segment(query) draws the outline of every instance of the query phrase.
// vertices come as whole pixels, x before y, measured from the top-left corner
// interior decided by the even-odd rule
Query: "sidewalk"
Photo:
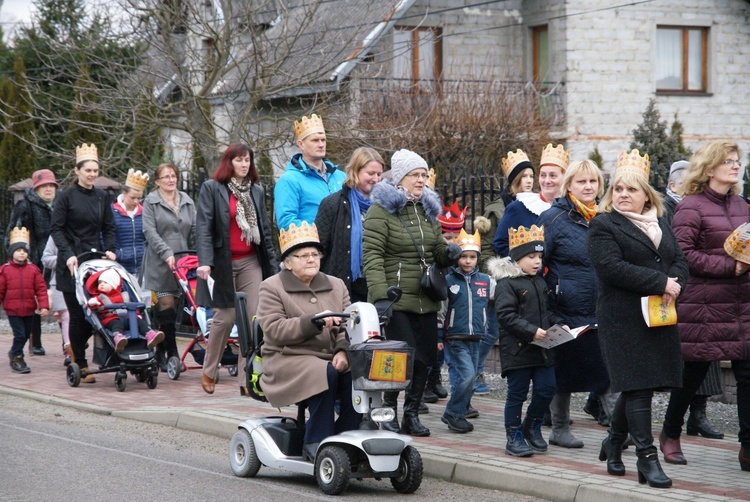
[[[471,404],[480,411],[480,417],[472,420],[476,430],[467,434],[452,434],[440,420],[446,401],[429,405],[430,413],[419,417],[432,432],[430,437],[416,439],[415,443],[422,456],[426,475],[448,481],[499,490],[506,490],[553,500],[567,501],[706,500],[750,500],[750,473],[741,472],[737,458],[739,445],[734,437],[722,441],[683,436],[682,445],[689,462],[688,466],[662,465],[675,484],[671,489],[659,490],[638,484],[633,447],[622,454],[628,474],[623,477],[607,476],[605,463],[598,461],[599,447],[607,431],[581,412],[573,412],[573,431],[586,445],[583,449],[572,450],[551,446],[548,452],[524,459],[511,458],[503,453],[505,438],[502,422],[503,402],[493,398],[475,397]],[[160,374],[157,389],[150,390],[129,374],[125,392],[116,392],[113,373],[97,375],[97,383],[73,388],[67,385],[62,359],[51,334],[45,336],[46,356],[25,356],[32,373],[24,375],[12,373],[5,359],[0,367],[2,381],[0,392],[104,414],[167,425],[229,438],[234,434],[238,423],[248,417],[278,413],[270,405],[239,396],[237,379],[223,369],[214,395],[205,395],[200,386],[201,370],[189,369],[176,381],[169,380],[166,374]],[[12,341],[12,335],[2,334],[0,338],[0,353],[6,358]],[[290,407],[281,411],[293,417],[296,410]],[[658,434],[661,426],[654,424],[654,435]],[[545,439],[550,429],[542,428]],[[178,340],[182,348],[187,341]]]

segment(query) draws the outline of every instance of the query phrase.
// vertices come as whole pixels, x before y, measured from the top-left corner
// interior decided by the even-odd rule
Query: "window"
[[[540,25],[532,28],[532,61],[533,73],[532,77],[534,82],[538,85],[548,79],[549,73],[549,64],[548,25]]]
[[[409,87],[414,91],[434,92],[439,90],[439,81],[442,70],[441,65],[441,47],[440,30],[436,28],[411,28],[403,27],[394,29],[393,36],[394,57],[393,62],[393,77],[398,85],[405,88]]]
[[[676,93],[707,93],[707,62],[708,28],[702,27],[690,27],[660,26],[657,29],[656,50],[656,88],[657,92]]]

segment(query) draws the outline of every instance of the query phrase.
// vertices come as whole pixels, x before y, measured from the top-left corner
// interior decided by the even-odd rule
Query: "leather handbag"
[[[434,262],[428,265],[422,251],[416,242],[400,215],[398,217],[411,239],[420,257],[422,269],[422,275],[420,285],[422,292],[433,301],[438,302],[446,300],[448,296],[448,292],[447,283],[443,272],[440,266]]]

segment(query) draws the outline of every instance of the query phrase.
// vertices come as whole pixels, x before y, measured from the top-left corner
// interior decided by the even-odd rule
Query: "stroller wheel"
[[[137,382],[142,383],[146,381],[148,372],[150,370],[139,370],[141,371],[137,371],[133,372],[134,375]]]
[[[77,363],[71,363],[67,368],[66,373],[68,385],[72,387],[78,387],[80,383],[81,379],[81,375],[80,368]]]
[[[235,377],[238,375],[238,366],[236,365],[229,365],[226,367],[230,376]]]
[[[127,374],[118,372],[115,377],[115,386],[118,392],[124,392],[126,388],[126,384]]]
[[[182,363],[179,357],[173,356],[168,359],[167,364],[167,373],[170,380],[176,380],[179,378],[182,368]]]
[[[152,389],[156,388],[158,381],[158,371],[150,371],[146,377],[146,382],[148,389]]]

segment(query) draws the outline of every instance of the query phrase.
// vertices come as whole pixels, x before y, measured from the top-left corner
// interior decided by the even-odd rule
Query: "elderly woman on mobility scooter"
[[[314,462],[319,443],[324,438],[344,431],[357,429],[362,417],[352,408],[352,383],[347,352],[350,344],[338,317],[326,317],[322,328],[312,323],[312,319],[316,314],[328,312],[342,312],[350,303],[348,291],[342,280],[319,272],[322,253],[316,227],[303,222],[299,228],[293,223],[286,231],[282,230],[279,238],[283,263],[282,272],[263,281],[260,287],[257,317],[264,334],[262,387],[268,400],[273,406],[280,407],[306,401],[310,416],[305,431],[303,457]],[[334,401],[340,398],[340,413],[338,419],[334,421]]]

